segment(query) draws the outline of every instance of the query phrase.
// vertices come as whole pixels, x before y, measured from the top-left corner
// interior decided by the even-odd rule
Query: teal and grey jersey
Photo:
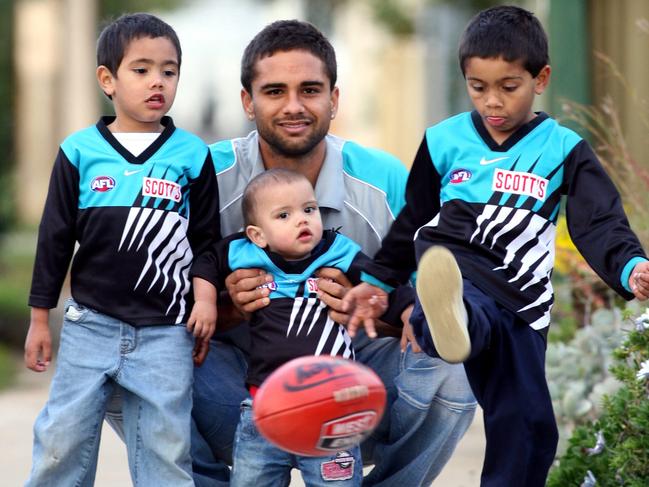
[[[41,225],[29,303],[32,307],[55,308],[76,243],[78,247],[71,267],[71,292],[77,302],[136,326],[184,323],[191,308],[189,270],[194,256],[209,248],[214,239],[220,238],[218,214],[218,187],[209,150],[198,137],[176,128],[169,117],[163,117],[164,131],[141,155],[135,157],[119,143],[107,128],[114,117],[104,117],[95,125],[73,134],[62,143],[53,170]]]
[[[633,297],[627,286],[629,274],[636,263],[647,258],[638,240],[629,227],[618,192],[588,144],[572,131],[560,125],[544,113],[540,113],[500,145],[490,136],[477,112],[459,114],[427,129],[410,173],[406,194],[407,203],[376,256],[378,265],[401,268],[403,281],[415,267],[415,260],[411,258],[413,243],[418,257],[431,245],[444,245],[454,253],[464,276],[535,329],[546,330],[550,322],[550,311],[554,300],[551,279],[554,262],[556,225],[562,199],[566,199],[566,215],[569,232],[579,251],[602,279],[626,299]]]
[[[386,152],[365,147],[332,135],[327,135],[325,160],[318,176],[315,192],[325,228],[334,229],[358,243],[367,255],[373,256],[395,218],[405,203],[404,197],[407,171],[400,161]],[[224,236],[243,230],[243,219],[241,211],[241,198],[246,185],[252,178],[265,170],[259,147],[258,133],[254,130],[247,137],[221,141],[209,146],[216,169],[220,192],[221,232]]]
[[[270,291],[270,304],[254,313],[250,321],[250,347],[248,384],[257,386],[278,367],[291,359],[305,355],[339,355],[353,360],[354,354],[351,339],[343,326],[333,321],[329,316],[327,306],[319,299],[316,272],[321,267],[339,268],[354,283],[358,283],[370,258],[361,252],[359,245],[344,236],[331,231],[325,231],[321,241],[307,258],[296,261],[287,261],[277,254],[260,248],[239,232],[215,244],[212,251],[203,253],[196,261],[192,269],[192,275],[206,279],[220,289],[225,289],[224,281],[229,274],[238,269],[261,268],[273,276],[273,281],[265,285]],[[381,318],[394,326],[401,326],[400,313],[415,300],[413,287],[401,287],[390,294],[388,312]]]

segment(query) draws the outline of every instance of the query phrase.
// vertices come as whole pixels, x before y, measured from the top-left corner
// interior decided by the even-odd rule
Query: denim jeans
[[[56,367],[47,403],[36,420],[34,428],[33,466],[26,486],[92,486],[94,482],[102,423],[107,405],[116,384],[122,386],[123,432],[127,447],[129,466],[133,485],[146,487],[156,485],[191,486],[190,429],[193,337],[184,326],[159,326],[135,327],[67,300]]]
[[[402,354],[399,340],[395,338],[382,338],[369,340],[362,330],[354,340],[356,360],[369,366],[382,378],[388,393],[386,412],[378,428],[361,446],[364,463],[376,465],[365,479],[363,485],[384,487],[429,485],[447,462],[459,441],[473,420],[476,404],[462,365],[451,365],[422,353],[414,353],[409,345]],[[197,428],[192,431],[192,454],[195,482],[198,487],[229,486],[229,475],[223,464],[231,464],[232,443],[239,416],[239,403],[248,396],[245,386],[246,364],[244,354],[234,346],[212,340],[209,354],[203,366],[194,370],[194,406],[192,414]]]
[[[358,446],[343,452],[322,457],[311,457],[295,455],[286,452],[268,442],[258,431],[253,421],[252,399],[245,399],[241,405],[241,413],[235,436],[234,459],[231,483],[231,487],[275,487],[288,486],[290,482],[290,472],[293,467],[300,470],[304,483],[310,487],[360,487],[362,480],[362,463]]]

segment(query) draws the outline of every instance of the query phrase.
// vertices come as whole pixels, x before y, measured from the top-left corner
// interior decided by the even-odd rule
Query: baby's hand
[[[637,264],[634,268],[629,279],[629,286],[637,299],[643,301],[649,299],[649,262],[644,261]]]
[[[374,320],[383,315],[387,309],[388,297],[386,292],[379,288],[370,284],[363,282],[347,292],[343,299],[342,306],[344,311],[351,315],[349,320],[347,329],[350,336],[354,337],[359,326],[362,323],[366,330],[367,334],[370,338],[375,338],[377,334],[375,329]]]
[[[187,323],[187,330],[193,333],[195,337],[206,340],[209,340],[215,331],[217,316],[217,310],[216,303],[210,300],[211,301],[195,301],[191,314]]]

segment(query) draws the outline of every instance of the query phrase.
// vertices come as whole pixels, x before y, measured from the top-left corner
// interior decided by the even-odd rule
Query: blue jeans
[[[451,365],[422,353],[413,353],[409,345],[403,354],[400,350],[399,340],[395,338],[368,339],[361,331],[354,340],[356,360],[369,366],[382,378],[388,393],[386,412],[377,430],[361,446],[364,463],[376,465],[364,480],[363,486],[391,487],[398,485],[413,487],[430,484],[447,462],[459,441],[472,421],[476,405],[462,365]],[[192,431],[192,455],[196,486],[212,487],[229,485],[229,474],[224,466],[231,463],[232,444],[239,415],[239,403],[248,396],[244,383],[247,367],[243,353],[233,345],[212,341],[209,355],[202,367],[194,369],[194,406],[192,414],[197,428]]]
[[[191,486],[190,429],[193,337],[184,326],[161,326],[135,327],[67,300],[56,368],[47,403],[35,422],[34,433],[33,466],[26,486],[92,486],[94,482],[101,428],[108,401],[112,396],[116,383],[122,387],[123,429],[132,481],[135,486],[167,485]]]
[[[300,470],[304,483],[310,487],[360,487],[362,480],[362,463],[358,446],[344,452],[323,457],[311,457],[294,455],[286,452],[273,445],[261,436],[254,424],[251,399],[245,399],[241,405],[241,413],[235,436],[234,459],[231,482],[231,487],[275,487],[288,486],[290,482],[290,472],[293,467]]]

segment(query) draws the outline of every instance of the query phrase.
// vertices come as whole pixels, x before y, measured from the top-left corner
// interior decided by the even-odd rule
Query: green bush
[[[649,483],[649,308],[635,323],[635,329],[630,331],[623,344],[613,352],[614,363],[610,369],[615,378],[621,383],[621,387],[613,394],[604,397],[603,410],[598,419],[575,428],[566,451],[550,474],[547,487],[584,486],[615,486],[646,487]]]
[[[36,236],[34,232],[14,232],[4,235],[0,240],[0,342],[4,343],[14,349],[22,349],[29,321],[29,308],[27,304],[34,254]]]

